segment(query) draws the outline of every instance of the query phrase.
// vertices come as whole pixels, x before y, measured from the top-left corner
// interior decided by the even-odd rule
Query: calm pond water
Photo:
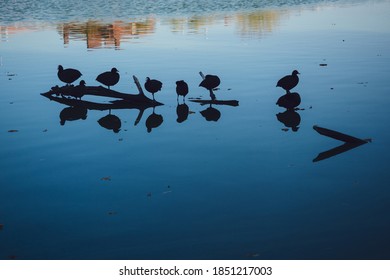
[[[0,10],[0,259],[390,259],[389,130],[388,125],[390,58],[390,1],[213,1],[96,1],[90,3],[70,1],[1,1]],[[106,98],[85,95],[81,100],[104,104],[85,111],[50,100],[39,94],[64,84],[57,77],[58,64],[80,70],[87,86],[98,86],[96,75],[115,67],[120,71],[120,82],[111,88],[122,93],[138,93],[133,74],[144,84],[146,76],[163,81],[163,89],[154,96],[163,105],[143,110],[115,108]],[[372,142],[320,161],[313,161],[320,153],[340,146],[343,142],[318,134],[313,128],[314,124],[361,138],[371,138]],[[288,111],[274,104],[285,91],[275,86],[280,78],[291,73],[296,68],[300,73],[300,83],[291,91],[299,93],[302,101],[297,110]],[[218,100],[238,101],[238,106],[200,104],[193,100],[210,100],[209,91],[198,86],[201,81],[200,72],[219,75],[221,83],[215,94]],[[183,107],[182,97],[177,101],[175,86],[176,80],[185,80],[190,88]],[[107,115],[120,121],[116,132],[97,122]],[[178,117],[177,108],[189,114]],[[148,128],[150,121],[157,127]]]

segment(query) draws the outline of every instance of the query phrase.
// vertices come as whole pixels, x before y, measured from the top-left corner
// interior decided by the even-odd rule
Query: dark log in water
[[[199,103],[202,105],[222,105],[235,106],[233,107],[239,106],[239,102],[236,100],[211,100],[193,99],[189,99],[189,101]]]
[[[315,130],[320,134],[328,137],[348,143],[360,143],[364,144],[372,141],[369,139],[361,139],[348,135],[332,130],[320,127],[316,125],[314,125],[313,128]]]
[[[317,162],[334,156],[345,152],[367,143],[372,141],[370,140],[372,139],[361,139],[332,130],[320,127],[315,125],[313,128],[315,130],[320,134],[338,140],[345,142],[341,145],[331,149],[330,150],[319,153],[316,158],[313,159],[313,162]]]
[[[158,106],[163,104],[159,102],[151,99],[144,95],[142,88],[136,76],[133,76],[134,81],[137,86],[139,93],[137,94],[133,94],[123,93],[102,87],[103,86],[84,86],[82,96],[88,95],[114,98],[136,103],[144,103],[149,104],[152,106]],[[80,96],[80,93],[77,87],[71,86],[65,85],[67,86],[57,87],[59,86],[52,87],[50,91],[40,94],[46,97],[50,98],[50,96],[58,95],[65,96],[72,96],[76,98]]]
[[[326,151],[319,153],[316,158],[313,159],[313,162],[317,162],[334,156],[345,152],[367,143],[368,142],[360,142],[358,143],[345,143],[341,145]]]

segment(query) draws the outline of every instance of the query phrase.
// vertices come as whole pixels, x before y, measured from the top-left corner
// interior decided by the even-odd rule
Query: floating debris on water
[[[10,129],[12,130],[8,130],[8,132],[12,133],[17,132],[19,131],[15,129]]]
[[[327,66],[329,64],[324,63],[320,63],[319,66]]]
[[[3,224],[0,224],[0,230],[3,230],[4,226]]]
[[[103,177],[99,180],[106,181],[111,181],[111,177],[109,176],[105,177]]]
[[[115,211],[110,211],[109,210],[108,215],[115,215],[118,213]]]

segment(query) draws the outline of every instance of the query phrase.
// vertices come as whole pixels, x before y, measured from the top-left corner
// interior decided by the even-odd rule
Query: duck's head
[[[295,69],[292,73],[292,75],[296,75],[301,74],[296,70]]]
[[[58,68],[59,71],[62,71],[63,70],[63,66],[61,65],[59,65]]]
[[[81,86],[85,86],[86,84],[87,83],[83,80],[81,80],[79,84]]]
[[[111,69],[111,72],[114,73],[118,73],[119,72],[115,67]]]

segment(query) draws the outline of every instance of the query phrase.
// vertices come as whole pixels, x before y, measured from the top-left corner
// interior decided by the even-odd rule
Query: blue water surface
[[[89,6],[80,1],[1,1],[0,26],[0,259],[306,259],[390,259],[389,148],[390,135],[388,127],[390,56],[389,1],[94,1]],[[100,85],[95,79],[98,74],[116,67],[120,72],[120,82],[111,89],[125,93],[138,93],[133,74],[144,84],[146,76],[163,81],[163,88],[154,97],[164,105],[146,109],[138,122],[139,109],[87,110],[87,118],[60,122],[60,113],[69,106],[48,99],[41,95],[57,85],[64,86],[57,76],[58,64],[80,70],[88,86]],[[278,118],[286,110],[274,104],[285,91],[274,86],[280,78],[291,73],[295,68],[300,72],[300,82],[292,91],[300,94],[302,102],[283,124]],[[372,142],[320,161],[313,162],[318,154],[341,145],[340,141],[318,134],[312,127],[317,125],[362,138],[371,138]],[[193,100],[211,100],[208,91],[198,86],[202,81],[199,71],[220,76],[221,84],[215,92],[218,101],[238,101],[238,106],[211,105],[220,114],[218,120],[207,120],[202,114],[210,105],[201,105]],[[189,107],[188,119],[178,123],[177,105],[176,80],[185,80],[191,88],[184,103]],[[115,115],[122,121],[119,133],[103,127],[97,121],[108,115]],[[163,118],[162,123],[148,132],[146,121],[153,112]],[[81,100],[109,104],[110,100],[85,95]]]

